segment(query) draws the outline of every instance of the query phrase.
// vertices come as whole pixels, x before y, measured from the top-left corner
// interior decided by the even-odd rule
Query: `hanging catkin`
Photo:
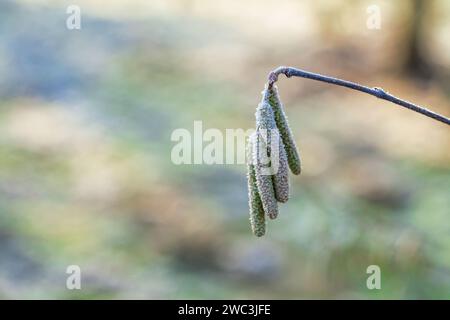
[[[264,99],[268,99],[269,103],[273,110],[277,127],[279,131],[283,141],[287,155],[289,167],[294,174],[298,175],[301,171],[301,162],[297,147],[285,113],[283,107],[282,103],[279,96],[277,87],[274,84],[270,89],[266,86],[264,93]]]
[[[291,67],[281,66],[270,72],[266,86],[263,92],[263,99],[256,109],[256,133],[252,135],[249,149],[251,154],[251,161],[248,165],[248,183],[251,226],[254,234],[260,236],[264,235],[266,226],[265,215],[273,219],[278,216],[278,202],[286,202],[289,196],[288,166],[295,175],[301,174],[301,159],[280,98],[277,87],[273,84],[278,80],[279,75],[283,74],[289,78],[294,76],[323,82],[344,87],[369,94],[378,98],[388,101],[446,124],[450,126],[450,119],[432,111],[396,97],[381,88],[375,87],[369,87],[356,83]]]
[[[248,174],[248,186],[251,228],[254,234],[259,237],[264,235],[266,231],[266,215],[273,220],[278,216],[278,202],[287,202],[289,198],[289,167],[294,174],[299,174],[301,170],[300,158],[279,97],[276,87],[270,89],[266,88],[263,94],[263,98],[256,110],[256,132],[250,135],[247,152]]]
[[[256,176],[255,167],[253,163],[253,156],[252,158],[254,136],[250,136],[248,141],[247,158],[247,167],[248,171],[247,175],[248,181],[248,188],[250,215],[250,222],[252,230],[255,236],[260,237],[264,235],[266,230],[266,223],[264,210],[262,204],[258,190],[256,180]]]
[[[265,213],[272,219],[276,218],[278,214],[278,205],[275,196],[273,181],[273,167],[278,164],[271,163],[270,159],[271,157],[270,142],[272,139],[272,134],[276,127],[273,111],[267,101],[263,100],[258,106],[256,110],[256,132],[253,144],[253,157],[254,161],[257,185]]]
[[[287,156],[284,144],[282,140],[278,131],[272,132],[276,135],[276,139],[272,139],[272,143],[276,142],[272,147],[272,149],[278,147],[279,152],[278,153],[278,166],[277,171],[275,175],[273,175],[273,180],[275,195],[276,200],[283,203],[288,201],[289,197],[289,176],[288,163]],[[271,159],[275,162],[276,160]]]

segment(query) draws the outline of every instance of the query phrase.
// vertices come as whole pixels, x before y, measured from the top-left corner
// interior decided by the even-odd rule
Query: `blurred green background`
[[[292,199],[282,207],[279,219],[270,222],[267,236],[256,239],[249,229],[245,165],[174,165],[170,159],[172,131],[177,128],[192,129],[194,120],[202,120],[204,128],[253,128],[254,112],[269,71],[280,65],[288,65],[385,88],[391,93],[449,116],[450,110],[450,1],[414,1],[292,1],[185,0],[79,1],[1,0],[0,11],[0,298],[248,299],[358,298],[381,299],[450,298],[450,129],[444,125],[391,104],[360,93],[307,80],[280,78],[279,87],[303,160],[303,174],[292,178]],[[82,272],[82,290],[66,290],[66,267],[79,264]],[[378,264],[382,274],[382,290],[366,289],[366,267]],[[66,29],[67,5],[78,5],[81,9],[81,30]],[[369,29],[366,25],[370,4],[380,8],[381,29]]]

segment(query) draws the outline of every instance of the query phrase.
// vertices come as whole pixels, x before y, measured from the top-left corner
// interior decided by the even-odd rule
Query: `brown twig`
[[[396,97],[390,94],[381,88],[377,87],[372,88],[348,81],[323,75],[290,67],[279,67],[271,72],[270,73],[268,79],[268,86],[270,89],[277,80],[280,74],[284,74],[287,78],[294,77],[300,77],[328,83],[349,88],[369,94],[378,98],[386,100],[411,110],[419,113],[448,125],[450,125],[450,119],[444,116],[422,107]]]

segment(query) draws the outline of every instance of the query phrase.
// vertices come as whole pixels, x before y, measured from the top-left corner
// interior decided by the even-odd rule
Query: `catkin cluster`
[[[266,216],[274,220],[278,215],[278,202],[285,203],[289,198],[289,183],[288,168],[297,176],[301,171],[300,157],[281,102],[276,85],[270,88],[266,85],[262,100],[256,110],[256,131],[249,137],[247,153],[248,173],[248,184],[250,215],[250,221],[253,233],[259,237],[264,235],[266,230]]]

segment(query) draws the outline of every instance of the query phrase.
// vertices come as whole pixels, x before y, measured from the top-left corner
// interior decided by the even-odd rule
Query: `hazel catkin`
[[[266,86],[264,93],[264,99],[267,99],[269,103],[273,110],[275,118],[276,125],[279,131],[284,144],[287,156],[289,167],[293,174],[297,175],[301,173],[301,161],[299,153],[291,130],[280,98],[279,96],[277,87],[274,84],[270,89]]]
[[[266,231],[266,222],[264,210],[262,204],[259,193],[256,181],[256,175],[255,168],[253,163],[252,154],[253,149],[251,136],[248,141],[247,158],[247,167],[248,171],[247,175],[248,183],[248,188],[250,216],[250,222],[252,231],[255,236],[260,237],[264,235]]]
[[[260,196],[265,213],[272,219],[275,219],[278,215],[278,205],[275,196],[273,181],[273,165],[270,161],[271,152],[270,148],[271,134],[276,128],[273,112],[269,104],[265,100],[258,105],[256,113],[256,130],[255,134],[252,138],[253,158],[255,169],[257,185]]]
[[[278,161],[278,165],[277,172],[273,176],[273,181],[275,196],[276,200],[283,203],[287,202],[289,198],[289,172],[288,165],[287,156],[284,144],[280,137],[278,131],[276,131],[276,139],[273,139],[272,142],[271,149],[278,147],[278,157],[279,159],[271,161]]]

